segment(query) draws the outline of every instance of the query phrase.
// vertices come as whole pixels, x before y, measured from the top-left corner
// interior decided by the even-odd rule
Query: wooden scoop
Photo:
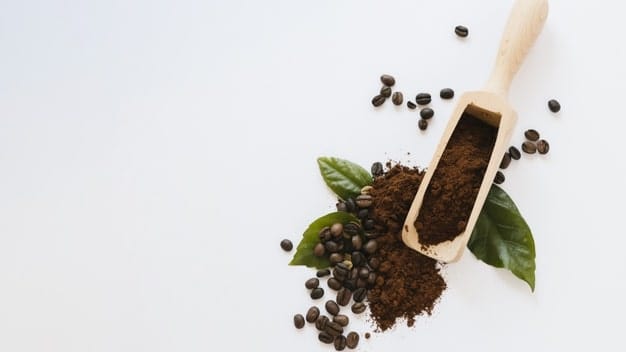
[[[482,91],[467,92],[461,96],[445,130],[431,162],[422,181],[406,218],[402,233],[403,242],[409,247],[442,262],[454,262],[460,258],[466,246],[491,186],[503,156],[509,146],[510,138],[518,116],[507,100],[508,91],[512,80],[521,65],[524,58],[542,29],[548,13],[548,0],[517,0],[514,4],[502,38],[494,69],[490,77]],[[498,129],[495,143],[478,193],[464,231],[452,240],[433,245],[423,245],[414,224],[418,216],[428,186],[446,146],[461,117],[464,112]]]

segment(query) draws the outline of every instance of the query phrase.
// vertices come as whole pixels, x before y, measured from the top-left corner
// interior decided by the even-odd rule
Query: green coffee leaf
[[[535,285],[535,249],[533,237],[530,229],[513,202],[506,192],[496,185],[492,185],[467,246],[477,258],[494,267],[509,269],[515,276],[528,283],[533,292]]]
[[[328,268],[330,264],[328,257],[316,257],[313,253],[313,249],[318,242],[319,244],[319,233],[322,228],[326,227],[338,222],[345,224],[351,221],[359,222],[358,218],[351,214],[346,212],[334,212],[323,216],[311,223],[305,231],[292,260],[288,265],[304,265],[308,267],[314,267],[318,269]]]
[[[351,197],[355,197],[359,195],[362,187],[372,184],[372,176],[362,167],[349,161],[343,159],[332,157],[320,157],[317,160],[322,177],[329,188],[342,199],[347,199]]]

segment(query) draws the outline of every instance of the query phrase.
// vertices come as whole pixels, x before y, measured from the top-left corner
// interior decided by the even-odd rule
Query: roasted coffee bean
[[[305,320],[303,316],[301,314],[297,314],[293,316],[294,326],[298,329],[299,329],[303,328],[305,324]]]
[[[424,119],[420,119],[418,122],[418,128],[423,131],[427,129],[428,125],[428,121]]]
[[[360,229],[360,225],[358,223],[354,222],[350,222],[345,225],[344,226],[344,232],[351,235],[355,235],[359,233]]]
[[[372,286],[376,283],[376,279],[377,277],[376,273],[370,273],[368,276],[367,280],[367,284],[371,287]]]
[[[380,91],[380,95],[386,98],[390,97],[392,93],[392,89],[390,87],[384,86],[383,86]]]
[[[322,257],[325,253],[325,248],[324,244],[321,243],[317,243],[314,248],[313,252],[316,257]]]
[[[380,266],[380,260],[376,258],[373,258],[369,259],[368,263],[371,268],[375,270]]]
[[[364,335],[366,339],[369,339],[371,335],[369,332],[366,332]]]
[[[355,279],[348,279],[343,283],[343,287],[351,291],[356,289],[357,288],[356,284],[357,280]]]
[[[515,146],[511,146],[509,149],[509,153],[512,159],[514,160],[518,160],[521,158],[521,154],[519,150]]]
[[[383,74],[380,78],[381,82],[386,86],[391,87],[395,84],[395,78],[392,76],[387,74]]]
[[[364,288],[359,288],[355,290],[353,294],[353,300],[356,302],[362,302],[367,296],[367,290]]]
[[[428,93],[418,93],[416,97],[416,101],[418,105],[426,105],[430,103],[432,99],[430,94]]]
[[[323,243],[331,239],[332,235],[330,231],[330,227],[329,226],[325,226],[327,227],[322,228],[318,234],[318,237],[321,243],[322,241]]]
[[[522,151],[523,151],[528,154],[532,154],[536,153],[537,149],[536,145],[533,142],[527,141],[522,144]]]
[[[434,110],[430,108],[425,108],[420,111],[420,115],[422,119],[427,120],[433,117],[434,115]]]
[[[324,243],[324,247],[327,253],[334,253],[338,251],[339,249],[340,248],[338,243],[333,241],[328,241]]]
[[[371,254],[375,253],[378,248],[378,244],[374,239],[370,240],[365,244],[363,248],[366,253]]]
[[[332,266],[339,263],[343,261],[344,259],[343,255],[339,253],[333,253],[329,256],[329,260]]]
[[[334,337],[324,331],[323,331],[318,334],[318,338],[320,342],[327,344],[332,344],[334,341]]]
[[[357,302],[352,305],[351,310],[353,313],[358,314],[362,313],[366,310],[366,306],[365,304],[361,302]]]
[[[340,201],[336,203],[336,207],[337,211],[345,212],[347,211],[347,207],[345,203],[346,202]]]
[[[462,25],[459,25],[455,27],[455,34],[460,37],[462,37],[464,38],[468,36],[469,32],[468,28]]]
[[[334,341],[334,347],[336,351],[341,351],[345,349],[346,347],[346,337],[342,335],[338,336],[337,336]]]
[[[290,240],[286,239],[284,239],[280,242],[280,246],[283,250],[288,252],[292,250],[293,248],[293,244]]]
[[[317,287],[311,291],[310,296],[313,299],[319,299],[323,297],[324,293],[324,292],[323,288]]]
[[[415,109],[416,109],[417,105],[413,102],[411,101],[407,101],[407,107],[412,110]]]
[[[360,338],[358,333],[353,331],[352,331],[346,335],[346,346],[350,349],[355,349],[357,346]]]
[[[353,265],[358,267],[364,264],[366,260],[365,256],[360,252],[360,248],[356,248],[354,245],[355,240],[353,236],[353,246],[355,250],[356,251],[352,253],[351,257]],[[360,236],[356,236],[354,237],[358,237],[358,241],[362,243]]]
[[[505,177],[503,173],[501,171],[497,171],[497,172],[494,179],[494,183],[497,184],[501,184],[505,181]],[[463,224],[462,228],[465,228],[465,224]]]
[[[325,308],[328,313],[334,316],[338,314],[340,310],[340,308],[335,301],[331,300],[328,300],[325,304]]]
[[[335,315],[332,320],[332,321],[337,323],[343,327],[347,326],[349,324],[349,320],[348,316],[344,315]]]
[[[337,293],[336,301],[338,305],[343,306],[345,306],[349,304],[351,297],[352,293],[350,289],[349,289],[345,287],[341,289],[340,289]]]
[[[361,209],[357,214],[357,215],[362,221],[367,219],[368,215],[369,217],[369,213],[368,209]]]
[[[322,269],[317,271],[316,276],[319,278],[324,277],[330,275],[330,269]]]
[[[334,337],[341,335],[343,332],[343,327],[339,324],[335,322],[331,321],[329,321],[326,325],[325,329],[324,331]]]
[[[361,188],[361,194],[364,195],[370,195],[370,193],[373,188],[372,186],[368,185]]]
[[[360,195],[355,199],[356,205],[362,208],[367,208],[371,206],[373,201],[372,198],[372,196],[368,195]]]
[[[377,177],[383,175],[384,172],[383,165],[381,162],[374,162],[371,167],[371,172],[374,177]]]
[[[356,206],[355,202],[353,198],[348,198],[345,202],[347,209],[348,212],[354,212],[356,208]]]
[[[350,279],[356,280],[358,277],[358,275],[359,269],[355,267],[354,266],[350,273]]]
[[[372,230],[374,227],[374,220],[370,219],[367,219],[364,224],[364,229],[368,230]]]
[[[499,166],[500,169],[505,169],[510,165],[512,158],[511,160],[511,155],[507,152],[505,152]]]
[[[367,280],[362,278],[358,278],[356,282],[356,288],[355,286],[354,290],[361,288],[366,288],[368,286],[367,281]]]
[[[360,236],[358,235],[353,235],[351,239],[353,249],[356,251],[357,251],[361,250],[362,246],[362,240]],[[353,254],[352,260],[353,264],[358,266],[359,264],[355,263],[355,259]]]
[[[369,270],[367,268],[363,267],[361,268],[360,268],[358,272],[358,276],[363,279],[367,279],[367,278],[369,275]]]
[[[539,132],[533,129],[529,129],[524,132],[525,137],[530,141],[537,141],[540,137],[540,136]]]
[[[548,106],[550,111],[554,113],[556,113],[560,111],[561,107],[560,103],[556,100],[554,99],[552,99],[548,101]]]
[[[310,323],[311,323],[315,322],[318,318],[320,314],[320,310],[315,306],[311,306],[308,310],[306,314],[306,321]]]
[[[331,236],[332,234],[333,238],[337,238],[340,237],[343,232],[343,224],[341,223],[334,223],[330,228]]]
[[[401,92],[394,92],[392,96],[392,101],[394,105],[401,105],[403,102],[403,96]]]
[[[541,154],[546,154],[549,152],[550,146],[549,148],[549,144],[546,140],[542,139],[537,142],[537,151]]]
[[[308,289],[313,289],[318,287],[319,285],[319,279],[317,278],[309,278],[305,283],[305,287]]]
[[[454,90],[450,88],[445,88],[440,91],[440,97],[443,99],[452,99],[454,96]]]
[[[353,267],[353,263],[349,260],[345,259],[342,263],[351,270]]]
[[[385,97],[381,95],[376,95],[378,96],[373,97],[371,101],[371,102],[374,107],[378,107],[382,105],[385,101],[386,99]]]
[[[342,263],[338,263],[340,264],[337,264],[334,271],[343,273],[347,275],[349,274],[351,268],[349,268],[346,264]]]
[[[327,316],[321,314],[315,322],[315,325],[317,330],[322,331],[325,329],[326,325],[330,320]]]
[[[328,279],[327,283],[328,287],[336,291],[342,288],[342,282],[337,279],[333,277],[332,277]]]

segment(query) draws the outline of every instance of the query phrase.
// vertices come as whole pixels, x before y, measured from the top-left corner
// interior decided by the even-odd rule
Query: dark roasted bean
[[[319,231],[318,236],[320,240],[327,240],[331,238],[330,228],[329,226],[325,226]]]
[[[468,28],[464,26],[460,25],[459,25],[455,27],[455,34],[460,37],[462,37],[464,38],[468,36],[469,32]]]
[[[374,220],[370,219],[365,220],[364,229],[368,230],[372,230],[374,227]]]
[[[540,137],[540,136],[539,132],[533,129],[529,129],[524,132],[525,137],[530,141],[537,141]]]
[[[548,101],[548,106],[550,111],[556,113],[560,111],[561,107],[560,103],[556,100],[554,99],[552,99]]]
[[[337,242],[331,241],[327,241],[324,245],[325,250],[329,253],[333,253],[338,251],[339,249],[339,245]]]
[[[499,166],[500,169],[505,169],[510,165],[512,158],[511,160],[511,155],[507,152],[505,152]]]
[[[354,266],[350,273],[350,279],[354,279],[355,281],[358,277],[358,273],[359,269],[355,267]]]
[[[378,248],[378,244],[374,239],[370,240],[365,244],[363,248],[366,253],[371,254],[375,253]]]
[[[322,331],[325,329],[326,325],[330,320],[327,316],[321,314],[315,322],[316,329],[320,330],[318,331]]]
[[[383,175],[384,172],[383,165],[381,162],[374,162],[371,167],[371,172],[374,177],[377,177]]]
[[[392,93],[392,89],[390,87],[384,86],[383,86],[380,91],[380,95],[386,98],[390,97]]]
[[[365,304],[361,302],[357,302],[352,305],[351,309],[353,313],[358,314],[362,313],[366,310],[366,306]]]
[[[450,88],[445,88],[440,91],[440,97],[443,99],[452,99],[454,96],[454,90]]]
[[[344,288],[345,288],[352,291],[353,290],[357,288],[356,285],[356,279],[347,279],[343,284]]]
[[[332,321],[337,323],[343,327],[347,326],[349,323],[349,318],[345,315],[335,315],[332,320]]]
[[[418,122],[418,128],[423,131],[427,129],[428,125],[428,121],[424,119],[420,119]]]
[[[334,347],[336,351],[341,351],[345,349],[346,347],[346,337],[342,335],[338,336],[337,336],[334,341]]]
[[[315,322],[318,318],[320,314],[320,310],[315,306],[313,306],[309,308],[306,314],[306,321],[310,323],[311,323]]]
[[[327,300],[329,301],[326,301],[325,306],[326,311],[333,316],[338,314],[340,310],[340,308],[335,301],[331,300]]]
[[[308,289],[313,289],[318,287],[319,285],[319,279],[317,278],[309,278],[305,283],[305,287]]]
[[[546,154],[549,152],[550,146],[549,148],[549,144],[546,140],[542,139],[537,142],[537,151],[541,154]]]
[[[395,84],[395,78],[392,76],[387,74],[383,74],[380,78],[381,82],[386,86],[391,87]]]
[[[337,296],[336,300],[337,304],[341,306],[345,306],[349,304],[351,297],[352,293],[350,289],[344,287],[337,292]]]
[[[430,94],[428,93],[418,93],[416,97],[416,101],[418,105],[426,105],[430,103],[432,99]]]
[[[323,288],[317,287],[311,291],[310,296],[313,299],[319,299],[323,297],[324,293],[324,292]]]
[[[349,212],[354,212],[355,208],[356,210],[356,205],[353,198],[349,198],[346,200],[345,201],[348,213]]]
[[[378,96],[373,97],[371,101],[371,102],[374,107],[378,107],[382,105],[385,101],[386,99],[385,97],[381,95],[376,95]]]
[[[393,93],[392,98],[391,98],[394,105],[401,105],[403,102],[403,96],[401,92],[400,92],[397,91]]]
[[[371,206],[372,204],[372,196],[368,195],[360,195],[355,199],[356,205],[362,208],[367,208]]]
[[[317,271],[316,276],[319,278],[324,277],[330,275],[330,269],[322,269]]]
[[[340,289],[341,289],[342,286],[341,281],[333,277],[332,277],[328,279],[327,283],[328,287],[336,291]]]
[[[411,101],[407,101],[407,107],[412,110],[415,109],[416,109],[417,105],[413,102]]]
[[[360,229],[360,225],[356,222],[350,222],[345,225],[344,226],[344,233],[346,233],[350,235],[355,235],[359,233]]]
[[[522,144],[522,151],[523,151],[528,154],[532,154],[536,153],[537,149],[536,145],[533,142],[527,141]]]
[[[368,262],[368,263],[372,269],[377,270],[380,265],[380,260],[376,258],[371,258]]]
[[[427,120],[433,117],[434,115],[434,110],[430,108],[425,108],[420,111],[420,115],[422,119]]]
[[[505,177],[503,173],[501,171],[497,171],[497,172],[494,179],[494,183],[497,184],[501,184],[505,181]],[[462,227],[465,228],[465,226]]]
[[[360,218],[358,219],[365,220],[369,216],[369,212],[368,209],[361,209],[357,214],[357,216]]]
[[[336,203],[336,207],[337,211],[345,212],[347,211],[347,207],[345,203],[346,202],[340,201]]]
[[[330,344],[334,342],[334,337],[324,331],[323,331],[319,333],[318,337],[319,341],[326,344]]]
[[[305,324],[305,320],[303,316],[301,314],[297,314],[293,316],[294,326],[298,329],[299,329],[303,328]]]
[[[509,153],[512,159],[514,160],[518,160],[521,158],[521,154],[519,150],[515,146],[511,146],[509,149]]]
[[[325,329],[324,331],[328,333],[332,336],[335,337],[341,335],[343,332],[343,327],[339,324],[335,322],[331,321],[329,321],[326,325]]]
[[[358,237],[359,241],[362,242],[360,236],[354,236],[353,239],[353,245],[355,250],[356,251],[352,253],[351,257],[353,265],[358,267],[365,263],[366,260],[364,255],[360,252],[360,248],[356,248],[356,246],[354,246],[354,241],[355,243],[354,237]]]
[[[339,263],[343,261],[344,259],[343,255],[339,253],[333,253],[329,255],[329,260],[332,266]]]
[[[352,331],[346,335],[346,346],[350,349],[354,349],[357,347],[359,340],[359,334],[356,332]]]
[[[361,250],[362,246],[362,240],[360,236],[358,235],[353,235],[351,239],[352,246],[355,251],[357,251]],[[353,255],[352,260],[353,264],[358,266],[359,264],[355,263],[355,259]]]
[[[325,248],[324,244],[318,242],[314,248],[313,252],[316,257],[322,257],[325,253]]]
[[[358,276],[363,279],[367,279],[367,278],[369,275],[369,270],[367,268],[363,267],[359,269]]]
[[[356,282],[356,286],[355,290],[361,288],[366,288],[367,286],[367,281],[366,279],[358,278]]]
[[[359,288],[355,290],[353,294],[353,300],[356,302],[361,302],[366,298],[367,294],[367,290],[364,288]]]
[[[377,275],[375,274],[377,273],[370,273],[367,279],[367,283],[369,286],[373,286],[376,282]]]
[[[335,223],[330,227],[330,231],[333,238],[337,238],[340,237],[343,232],[343,224],[341,223]]]
[[[288,252],[292,250],[293,248],[293,244],[290,240],[286,239],[284,239],[280,242],[280,246],[283,250]]]

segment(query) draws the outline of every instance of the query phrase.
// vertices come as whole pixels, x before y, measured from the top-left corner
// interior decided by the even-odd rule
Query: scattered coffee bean
[[[316,257],[322,257],[325,253],[325,248],[324,244],[318,242],[314,248],[313,252]]]
[[[335,301],[331,300],[328,300],[325,304],[325,308],[328,313],[334,316],[338,314],[340,310],[340,308]]]
[[[319,231],[318,236],[321,242],[323,242],[327,241],[331,239],[332,235],[330,231],[330,227],[329,226],[325,226]]]
[[[319,333],[318,337],[319,341],[326,344],[330,344],[334,342],[334,337],[324,331],[323,331]]]
[[[521,147],[524,152],[528,154],[532,154],[536,153],[537,149],[536,145],[533,142],[527,141],[523,143]]]
[[[392,100],[393,104],[397,105],[401,105],[403,102],[403,97],[402,93],[397,91],[398,92],[394,92],[392,96]]]
[[[344,315],[335,315],[332,321],[337,323],[343,327],[347,326],[349,324],[349,320],[348,316]]]
[[[540,137],[540,136],[539,132],[533,129],[529,129],[524,132],[525,137],[530,141],[537,141]]]
[[[443,99],[452,99],[454,96],[454,90],[453,90],[450,88],[445,88],[440,91],[440,97]]]
[[[561,107],[560,103],[556,100],[554,99],[552,99],[548,101],[548,106],[550,111],[554,113],[556,113],[560,111]]]
[[[364,246],[363,248],[365,252],[369,254],[373,254],[378,249],[378,245],[376,241],[374,240],[369,240]]]
[[[420,115],[422,119],[427,120],[433,117],[434,115],[434,110],[430,108],[425,108],[420,111]]]
[[[321,314],[315,322],[315,325],[317,330],[321,331],[325,330],[326,326],[326,324],[331,320],[326,316]]]
[[[360,266],[366,262],[366,259],[364,255],[360,252],[362,240],[361,240],[360,236],[354,236],[353,239],[353,246],[355,250],[356,251],[352,253],[351,258],[354,266]],[[359,238],[358,239],[359,246],[358,249],[355,243],[355,237]]]
[[[537,151],[541,154],[546,154],[549,152],[550,146],[549,148],[549,144],[546,140],[542,139],[538,141],[536,145],[537,147]]]
[[[338,264],[344,260],[344,256],[342,254],[338,253],[333,253],[329,256],[329,260],[332,266],[333,265]]]
[[[390,87],[384,86],[383,86],[380,91],[380,95],[386,98],[388,98],[390,97],[392,93],[392,89]]]
[[[320,312],[318,308],[314,306],[311,306],[307,312],[306,317],[306,321],[310,323],[311,323],[315,322],[318,318],[320,314]]]
[[[366,310],[366,306],[365,304],[361,302],[357,302],[352,305],[351,310],[353,313],[358,314],[362,313]]]
[[[309,278],[305,283],[305,287],[308,289],[313,289],[318,287],[319,285],[319,279],[317,278]]]
[[[319,287],[315,288],[311,291],[310,296],[313,299],[319,299],[323,297],[324,293],[324,292],[323,288],[322,288]]]
[[[360,236],[358,235],[353,235],[351,239],[352,246],[355,251],[357,251],[361,250],[362,246],[362,240]],[[354,265],[360,265],[361,259],[363,258],[355,259],[354,254],[354,252],[352,256],[352,261]],[[359,261],[358,262],[358,263],[355,262]],[[360,252],[355,252],[358,253]]]
[[[503,158],[499,166],[500,169],[506,169],[510,164],[512,159],[510,154],[507,152],[505,152],[503,156]]]
[[[366,339],[369,339],[371,336],[372,335],[368,332],[366,332],[364,336],[365,336]]]
[[[462,37],[464,38],[468,36],[469,32],[468,28],[462,25],[459,25],[455,27],[455,34],[460,37]]]
[[[346,335],[346,346],[351,349],[355,349],[357,347],[359,340],[359,334],[353,331],[352,331]]]
[[[355,199],[356,205],[362,208],[367,208],[371,206],[372,204],[372,196],[368,195],[360,195]]]
[[[371,102],[374,107],[378,107],[382,105],[385,101],[386,99],[385,97],[381,95],[376,95],[378,96],[373,97]]]
[[[301,314],[297,314],[293,316],[294,326],[298,329],[299,329],[303,328],[305,324],[305,320],[303,316]]]
[[[336,303],[341,306],[346,306],[349,304],[352,294],[351,290],[345,287],[343,287],[337,292]]]
[[[339,251],[339,244],[336,242],[332,241],[328,241],[324,243],[324,245],[325,251],[329,253],[335,253],[335,252]]]
[[[362,302],[367,296],[367,290],[364,288],[359,288],[355,290],[353,294],[353,300],[356,302]]]
[[[414,110],[412,109],[416,109],[417,105],[413,102],[411,101],[407,101],[407,106],[408,108]]]
[[[381,82],[386,86],[391,87],[395,84],[395,78],[392,76],[387,74],[383,74],[380,78]]]
[[[512,159],[514,160],[518,160],[521,158],[521,154],[519,150],[515,146],[511,146],[509,149],[509,153]]]
[[[503,173],[501,171],[497,171],[496,175],[494,179],[494,183],[497,184],[501,184],[505,181],[505,177]],[[465,228],[465,224],[464,223],[463,228]]]
[[[371,167],[371,172],[374,177],[377,177],[383,175],[384,171],[383,166],[381,162],[374,162]]]
[[[319,278],[324,277],[330,275],[330,269],[322,269],[317,271],[316,276]]]
[[[334,239],[340,237],[343,232],[343,224],[341,223],[335,223],[331,226],[330,231],[332,235]]]
[[[428,125],[428,121],[424,119],[420,119],[418,122],[418,125],[419,129],[423,131],[427,129]]]
[[[426,105],[430,103],[432,99],[430,94],[428,93],[418,93],[416,97],[416,101],[418,105]]]
[[[290,240],[286,239],[283,239],[280,243],[280,245],[283,250],[288,252],[292,250],[293,248],[293,244]]]
[[[327,324],[326,322],[326,327],[324,331],[334,337],[341,335],[343,332],[343,327],[339,324],[335,322],[331,321],[330,320]]]
[[[346,337],[345,337],[342,335],[338,336],[337,336],[334,341],[334,347],[336,351],[341,351],[345,349],[346,345]]]

